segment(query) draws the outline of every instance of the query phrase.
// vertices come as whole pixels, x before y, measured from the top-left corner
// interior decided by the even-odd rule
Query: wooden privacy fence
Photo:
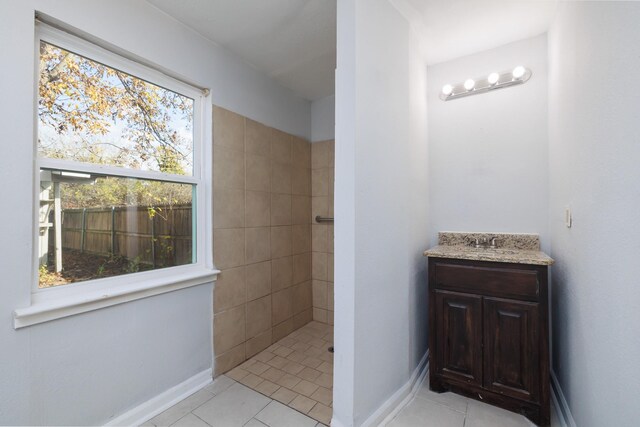
[[[109,256],[122,256],[154,267],[187,264],[192,262],[192,205],[141,207],[121,207],[74,209],[66,209],[62,211],[62,248],[76,250],[93,254]]]

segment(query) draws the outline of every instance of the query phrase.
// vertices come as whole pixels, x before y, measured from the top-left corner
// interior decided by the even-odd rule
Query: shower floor
[[[284,404],[328,426],[332,416],[333,378],[333,354],[327,350],[333,345],[333,326],[313,321],[292,333],[234,369],[226,373],[227,376],[258,392]]]

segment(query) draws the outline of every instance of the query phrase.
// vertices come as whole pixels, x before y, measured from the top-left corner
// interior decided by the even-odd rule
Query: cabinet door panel
[[[538,352],[538,304],[494,298],[484,298],[484,388],[509,396],[526,400],[537,401],[539,397]]]
[[[436,303],[436,337],[437,341],[436,372],[444,377],[465,381],[466,383],[482,384],[482,352],[481,345],[482,335],[481,296],[443,291],[435,291]]]

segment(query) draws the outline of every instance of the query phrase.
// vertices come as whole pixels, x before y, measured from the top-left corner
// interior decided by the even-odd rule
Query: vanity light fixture
[[[467,79],[464,83],[464,87],[467,91],[471,91],[474,87],[475,85],[475,81],[472,79]]]
[[[475,79],[466,79],[464,83],[454,84],[447,84],[442,87],[442,91],[439,98],[446,101],[463,97],[487,92],[493,90],[509,87],[525,83],[531,78],[532,74],[531,70],[523,66],[516,66],[513,70],[500,73],[491,73],[486,77]]]
[[[526,69],[522,66],[516,66],[512,72],[512,74],[514,79],[519,79],[523,77],[526,71]]]

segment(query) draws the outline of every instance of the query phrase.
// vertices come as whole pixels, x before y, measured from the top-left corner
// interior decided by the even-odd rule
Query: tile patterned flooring
[[[292,333],[226,374],[230,378],[242,384],[300,412],[326,425],[330,423],[332,414],[333,380],[333,354],[327,350],[333,345],[333,326],[313,321]]]
[[[391,422],[386,425],[390,427],[536,427],[533,423],[521,415],[452,393],[445,393],[439,394],[428,390],[428,378],[423,384],[412,401],[401,410]],[[552,404],[551,413],[551,427],[561,427],[555,409]]]
[[[327,348],[333,345],[333,326],[317,322],[310,322],[234,369],[219,377],[211,384],[146,422],[143,426],[222,427],[318,427],[329,425],[332,416],[333,374],[333,355]]]
[[[226,374],[219,377],[211,384],[146,422],[143,426],[216,427],[320,427],[330,424],[332,413],[332,389],[333,355],[326,350],[333,344],[333,326],[312,321]],[[387,425],[391,427],[534,427],[533,423],[520,415],[451,393],[438,394],[430,391],[426,380],[412,401],[399,412]],[[552,405],[551,427],[561,427],[556,412]]]

